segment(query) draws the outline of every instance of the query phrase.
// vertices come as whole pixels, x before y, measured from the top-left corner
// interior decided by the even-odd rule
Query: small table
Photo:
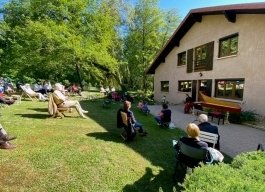
[[[209,112],[208,114],[209,118],[210,116],[213,122],[213,118],[218,118],[218,126],[220,122],[220,118],[221,120],[222,118],[223,122],[224,125],[225,115],[220,112],[216,111],[213,112]]]

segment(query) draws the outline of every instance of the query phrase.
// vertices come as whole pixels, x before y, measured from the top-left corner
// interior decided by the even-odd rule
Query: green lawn
[[[0,184],[1,186],[1,191],[59,191],[132,191],[174,191],[176,187],[172,180],[172,176],[174,168],[175,156],[171,140],[178,139],[182,132],[177,129],[171,130],[162,129],[156,125],[151,115],[147,116],[138,111],[134,108],[135,114],[139,121],[144,124],[144,128],[148,131],[148,136],[144,137],[136,136],[135,140],[131,143],[124,143],[120,136],[121,130],[116,127],[116,111],[122,105],[119,103],[112,103],[110,108],[102,108],[102,100],[100,101],[81,101],[81,104],[88,112],[89,119],[83,119],[79,118],[76,112],[65,114],[69,116],[62,119],[57,119],[49,118],[47,111],[47,102],[40,102],[24,101],[19,105],[14,105],[0,110],[2,115],[0,123],[4,126],[9,133],[18,137],[13,143],[17,145],[17,148],[13,150],[0,150],[1,160]]]

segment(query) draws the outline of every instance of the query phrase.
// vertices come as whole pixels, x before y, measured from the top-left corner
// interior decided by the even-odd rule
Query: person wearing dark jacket
[[[201,132],[202,131],[210,133],[213,133],[218,135],[218,140],[215,146],[216,149],[219,150],[220,150],[220,137],[218,129],[218,127],[210,124],[208,121],[208,116],[204,114],[200,114],[202,115],[199,115],[198,120],[200,123],[198,126]],[[213,144],[209,143],[208,144],[209,147],[213,147]]]

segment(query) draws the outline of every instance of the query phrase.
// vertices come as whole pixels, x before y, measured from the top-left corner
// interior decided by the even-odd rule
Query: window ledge
[[[237,54],[235,55],[226,56],[222,57],[218,57],[217,60],[225,59],[235,57],[237,56]]]

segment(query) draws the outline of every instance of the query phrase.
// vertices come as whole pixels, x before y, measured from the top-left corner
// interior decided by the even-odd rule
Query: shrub
[[[211,166],[204,165],[201,167],[195,169],[191,175],[186,176],[185,180],[183,184],[184,191],[191,192],[201,191],[205,192],[234,191],[232,192],[251,191],[260,192],[265,191],[265,154],[264,152],[249,152],[251,153],[241,154],[234,159],[231,165],[222,163],[218,165],[209,165]]]
[[[251,111],[243,111],[239,113],[231,113],[229,116],[229,120],[231,123],[235,123],[240,124],[246,122],[256,122],[258,118],[257,119],[257,114],[255,112]]]

